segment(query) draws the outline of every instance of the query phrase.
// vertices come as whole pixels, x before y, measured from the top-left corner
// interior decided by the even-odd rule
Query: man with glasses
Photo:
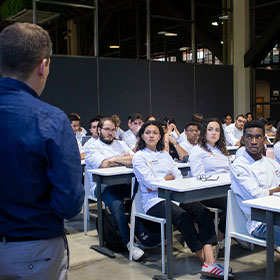
[[[190,154],[192,148],[197,144],[197,140],[200,132],[199,126],[198,124],[194,122],[191,122],[185,125],[184,132],[185,136],[186,136],[184,141],[180,142],[180,146],[189,154]]]
[[[251,220],[251,211],[250,207],[243,204],[242,201],[271,195],[276,192],[280,192],[280,165],[274,160],[263,156],[263,152],[265,139],[265,131],[263,123],[258,120],[253,120],[246,123],[244,127],[243,142],[244,140],[245,150],[242,155],[233,162],[231,170],[231,188],[235,194],[238,204],[248,220],[246,227],[249,233],[257,238],[266,239],[266,225],[260,222]],[[276,246],[280,246],[280,226],[274,226],[275,232],[274,236]]]
[[[246,118],[243,114],[239,114],[236,118],[235,123],[233,123],[227,126],[224,131],[225,133],[226,141],[226,145],[229,146],[240,146],[240,140],[243,134],[243,130],[245,122],[246,122]]]
[[[123,141],[115,140],[116,126],[112,118],[102,118],[98,124],[98,132],[99,138],[91,145],[86,146],[85,151],[85,161],[87,170],[91,169],[104,168],[119,166],[131,166],[133,153],[131,149]],[[106,186],[101,190],[102,194],[102,201],[108,206],[113,217],[125,247],[129,248],[130,232],[125,213],[124,204],[124,198],[130,197],[130,185],[115,185],[113,186]],[[144,252],[138,247],[134,246],[132,254],[134,260],[138,260],[143,256]],[[88,176],[91,178],[91,190],[94,195],[96,195],[96,185],[92,180],[92,176]]]

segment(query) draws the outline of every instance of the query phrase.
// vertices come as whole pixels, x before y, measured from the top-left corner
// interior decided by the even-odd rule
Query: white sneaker
[[[140,248],[137,246],[138,245],[134,243],[132,251],[132,256],[133,260],[137,261],[142,258],[143,254],[144,256],[144,251]],[[130,251],[130,241],[127,245],[128,250]]]

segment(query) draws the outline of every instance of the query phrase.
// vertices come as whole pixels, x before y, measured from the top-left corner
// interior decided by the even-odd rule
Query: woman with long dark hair
[[[228,158],[229,154],[226,148],[224,132],[220,120],[214,118],[204,120],[200,136],[199,134],[198,145],[192,149],[189,157],[192,176],[198,177],[203,176],[214,174],[225,173],[230,171],[230,163]],[[218,238],[219,241],[222,241],[224,237],[226,224],[226,217],[227,201],[226,197],[222,198],[214,199],[203,201],[202,203],[207,206],[210,207],[218,208],[222,210],[222,214],[220,218]]]
[[[164,149],[164,132],[159,122],[155,121],[148,121],[143,125],[139,131],[138,136],[139,141],[137,147],[137,151],[133,158],[133,166],[134,172],[139,183],[139,187],[141,192],[144,211],[150,215],[158,217],[165,218],[165,200],[158,197],[158,185],[167,180],[173,180],[182,177],[181,173],[176,166],[170,155]],[[213,251],[213,246],[217,241],[213,222],[211,218],[211,212],[199,202],[187,204],[186,211],[173,203],[171,204],[172,222],[181,233],[184,240],[192,251],[203,261],[201,274],[217,278],[223,276],[223,266],[215,262]],[[195,221],[198,225],[198,232],[194,225]]]

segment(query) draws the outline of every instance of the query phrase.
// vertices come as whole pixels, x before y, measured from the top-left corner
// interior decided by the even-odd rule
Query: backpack
[[[115,221],[113,217],[106,209],[102,209],[103,219],[103,233],[104,245],[109,249],[115,252],[126,252],[127,250],[122,241],[122,239],[117,228]],[[98,234],[98,216],[96,219],[96,227]]]

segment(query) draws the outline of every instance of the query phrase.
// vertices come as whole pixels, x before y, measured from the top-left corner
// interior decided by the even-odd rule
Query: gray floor
[[[102,256],[91,250],[88,246],[83,248],[84,252],[78,252],[81,254],[87,254],[89,250],[95,256],[91,261],[71,267],[68,276],[68,280],[107,279],[121,279],[142,280],[151,279],[156,274],[161,274],[161,251],[159,247],[145,249],[145,254],[143,259],[139,262],[130,262],[128,259],[128,254],[116,254],[116,258],[112,259]],[[245,279],[256,280],[265,279],[266,269],[266,260],[265,249],[255,246],[254,251],[250,251],[242,249],[233,241],[232,245],[230,266],[231,266],[235,275],[235,279]],[[199,260],[192,254],[188,248],[184,248],[175,240],[179,232],[174,232],[174,271],[176,279],[208,279],[200,275],[201,264]],[[71,240],[80,234],[81,238],[85,238],[83,234],[79,233],[83,231],[83,223],[82,214],[66,223],[66,227],[71,234],[67,237]],[[275,252],[275,279],[280,280],[280,255]],[[93,242],[97,244],[98,240],[95,228],[95,219],[91,216],[90,223],[90,229],[92,234]],[[220,251],[218,261],[223,263],[223,251]],[[70,247],[70,254],[76,258],[74,253],[71,254],[71,245]],[[72,259],[72,262],[77,261]],[[80,250],[76,248],[74,250]]]

